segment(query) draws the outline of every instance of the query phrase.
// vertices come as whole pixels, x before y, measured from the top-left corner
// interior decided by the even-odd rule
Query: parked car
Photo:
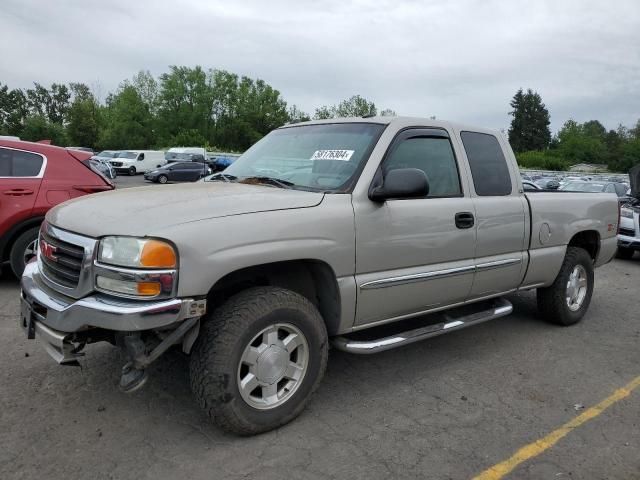
[[[536,182],[525,180],[523,180],[522,183],[524,191],[538,191],[543,189],[535,183]]]
[[[92,157],[84,161],[84,163],[88,163],[91,167],[99,171],[106,177],[112,180],[112,179],[116,178],[117,174],[115,168],[111,166],[111,164],[107,161],[102,160]]]
[[[64,201],[91,193],[111,190],[115,187],[110,181],[98,173],[88,162],[90,155],[85,152],[42,144],[15,140],[0,139],[0,262],[9,262],[12,270],[18,277],[23,273],[25,263],[35,255],[39,227],[47,211],[52,207]]]
[[[213,156],[213,164],[212,171],[216,172],[225,170],[229,166],[235,162],[240,156],[239,154],[218,154]]]
[[[535,181],[535,182],[541,189],[552,190],[556,190],[560,187],[560,183],[556,178],[548,177],[544,177]]]
[[[589,192],[594,193],[598,192],[611,193],[615,193],[620,198],[625,198],[627,195],[627,187],[621,183],[590,181],[572,181],[562,186],[560,189],[564,191],[577,192]]]
[[[171,162],[160,168],[146,173],[144,175],[145,180],[158,183],[164,184],[170,181],[195,181],[205,176],[211,172],[207,166],[197,162],[188,162]]]
[[[28,338],[38,338],[60,364],[77,362],[85,345],[104,340],[123,346],[126,359],[120,382],[122,390],[133,391],[145,383],[147,367],[174,344],[190,355],[190,384],[199,404],[219,427],[241,434],[254,434],[277,428],[298,416],[323,377],[331,344],[338,350],[360,354],[384,351],[509,314],[513,307],[504,294],[536,288],[542,317],[565,327],[581,321],[589,306],[594,288],[594,268],[611,261],[617,247],[618,202],[612,195],[544,192],[524,195],[516,161],[506,138],[498,132],[427,119],[395,117],[375,117],[300,123],[281,127],[264,137],[224,171],[194,184],[118,191],[69,203],[48,212],[37,262],[29,263],[22,278],[21,323]],[[52,258],[51,246],[62,242],[85,260],[74,265],[70,279]],[[143,215],[131,215],[133,201]]]
[[[631,186],[629,193],[629,199],[622,205],[620,213],[620,224],[618,234],[618,249],[617,254],[618,258],[629,259],[633,256],[635,251],[640,251],[640,165],[631,169],[629,174],[630,178]]]
[[[138,173],[144,173],[162,166],[166,164],[165,153],[161,151],[141,150],[119,151],[117,156],[109,162],[118,171],[122,171],[127,173],[132,177]]]

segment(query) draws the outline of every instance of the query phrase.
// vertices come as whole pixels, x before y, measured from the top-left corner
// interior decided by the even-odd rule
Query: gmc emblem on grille
[[[54,255],[58,248],[48,243],[44,239],[40,239],[40,251],[42,256],[53,262],[57,262],[58,258]]]

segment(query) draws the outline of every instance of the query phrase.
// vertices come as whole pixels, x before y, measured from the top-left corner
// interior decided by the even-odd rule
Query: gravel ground
[[[247,439],[225,434],[209,424],[189,393],[186,358],[176,351],[163,356],[151,369],[149,381],[143,390],[127,396],[116,389],[122,362],[118,351],[108,345],[89,346],[81,368],[56,366],[37,342],[27,340],[17,325],[19,286],[6,269],[0,280],[0,436],[0,479],[239,479],[243,478],[278,479],[379,479],[400,478],[459,479],[470,478],[578,415],[574,405],[592,406],[640,374],[640,326],[638,312],[640,293],[640,257],[630,261],[615,261],[597,271],[593,303],[583,322],[567,329],[548,324],[536,317],[534,293],[525,293],[509,297],[516,309],[511,316],[374,356],[357,356],[331,350],[326,378],[301,418],[276,431]],[[640,479],[640,391],[635,391],[540,455],[519,466],[507,479]]]

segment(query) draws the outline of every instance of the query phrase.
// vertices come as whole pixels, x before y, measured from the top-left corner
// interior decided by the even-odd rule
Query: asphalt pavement
[[[37,341],[27,340],[18,325],[19,285],[6,268],[0,285],[0,479],[14,479],[304,479],[469,479],[512,456],[519,449],[543,438],[616,392],[619,398],[570,431],[554,445],[537,442],[537,453],[519,464],[504,479],[640,479],[640,390],[618,390],[640,375],[640,255],[629,261],[615,261],[597,270],[596,287],[591,308],[581,324],[567,328],[553,326],[537,316],[534,293],[528,292],[509,297],[516,309],[511,316],[374,356],[357,356],[331,350],[325,380],[301,417],[279,430],[251,438],[242,438],[223,433],[210,424],[193,399],[189,389],[186,356],[172,351],[151,367],[149,383],[140,391],[129,395],[118,391],[119,371],[123,362],[118,350],[108,345],[88,346],[81,367],[61,367],[53,362]],[[485,478],[503,478],[489,473]]]

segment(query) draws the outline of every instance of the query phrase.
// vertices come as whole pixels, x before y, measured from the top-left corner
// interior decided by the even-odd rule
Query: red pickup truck
[[[34,255],[40,225],[47,211],[54,206],[67,200],[91,193],[115,189],[113,183],[91,168],[89,163],[90,153],[62,148],[42,143],[35,143],[0,137],[0,263],[9,262],[14,273],[20,277],[27,261]]]

